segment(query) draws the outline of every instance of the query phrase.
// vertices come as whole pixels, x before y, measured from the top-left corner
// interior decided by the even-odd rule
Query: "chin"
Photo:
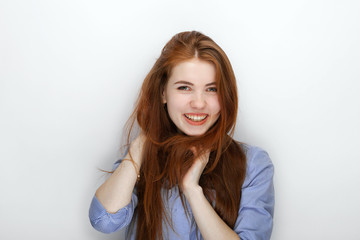
[[[183,131],[184,134],[188,136],[199,136],[203,135],[208,131],[206,130],[204,131]]]

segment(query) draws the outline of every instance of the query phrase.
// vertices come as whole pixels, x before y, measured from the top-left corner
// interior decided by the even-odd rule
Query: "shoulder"
[[[272,179],[273,177],[274,172],[274,168],[273,164],[269,155],[266,151],[259,147],[243,143],[240,143],[241,148],[243,149],[246,156],[247,166],[246,173],[246,177],[244,183],[244,187],[251,185],[255,179],[259,180]]]
[[[270,239],[272,230],[275,198],[274,192],[273,179],[274,168],[268,153],[264,149],[246,144],[240,144],[246,155],[247,166],[245,179],[242,188],[242,193],[238,217],[234,227],[234,231],[239,234],[241,239],[257,239],[261,240]]]
[[[240,146],[244,151],[245,152],[248,163],[261,164],[271,164],[272,166],[272,162],[270,158],[268,153],[263,149],[259,147],[250,145],[245,143],[239,143]]]

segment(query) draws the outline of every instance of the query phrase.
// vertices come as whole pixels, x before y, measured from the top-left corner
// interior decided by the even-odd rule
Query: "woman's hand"
[[[182,182],[181,189],[185,196],[187,196],[190,192],[194,190],[198,190],[200,188],[199,184],[199,180],[203,171],[207,164],[209,160],[210,151],[207,151],[201,155],[196,159],[195,160],[193,164],[184,176]],[[192,149],[195,155],[197,150],[193,149]]]
[[[143,147],[146,139],[145,135],[141,132],[138,137],[137,136],[133,142],[132,142],[130,147],[129,152],[133,160],[133,161],[138,165],[139,169],[142,163],[142,157]]]
[[[220,217],[216,212],[213,207],[203,193],[202,189],[199,185],[199,180],[209,160],[210,151],[206,151],[206,152],[198,157],[185,175],[182,182],[181,189],[186,198],[189,203],[194,218],[203,238],[207,240],[218,239],[239,239],[239,237]],[[195,149],[191,150],[197,155]]]

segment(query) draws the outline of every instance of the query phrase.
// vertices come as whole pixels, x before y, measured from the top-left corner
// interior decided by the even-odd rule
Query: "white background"
[[[112,164],[119,156],[122,128],[132,109],[142,81],[160,53],[162,47],[175,33],[186,30],[198,30],[212,37],[227,53],[237,76],[240,99],[239,119],[235,138],[268,150],[275,166],[276,206],[273,235],[273,240],[333,239],[360,240],[360,140],[360,2],[343,0],[269,1],[172,1],[68,0],[60,1],[38,0],[0,0],[0,239],[88,239],[122,239],[121,232],[111,235],[97,233],[91,226],[88,219],[88,208],[94,192],[105,177],[97,168],[111,169]]]

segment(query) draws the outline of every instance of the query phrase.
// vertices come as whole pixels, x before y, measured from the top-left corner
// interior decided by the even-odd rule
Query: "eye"
[[[217,88],[215,87],[210,87],[212,88],[208,88],[207,91],[210,92],[217,92]]]
[[[189,91],[191,89],[187,86],[181,86],[176,89],[181,90]]]

